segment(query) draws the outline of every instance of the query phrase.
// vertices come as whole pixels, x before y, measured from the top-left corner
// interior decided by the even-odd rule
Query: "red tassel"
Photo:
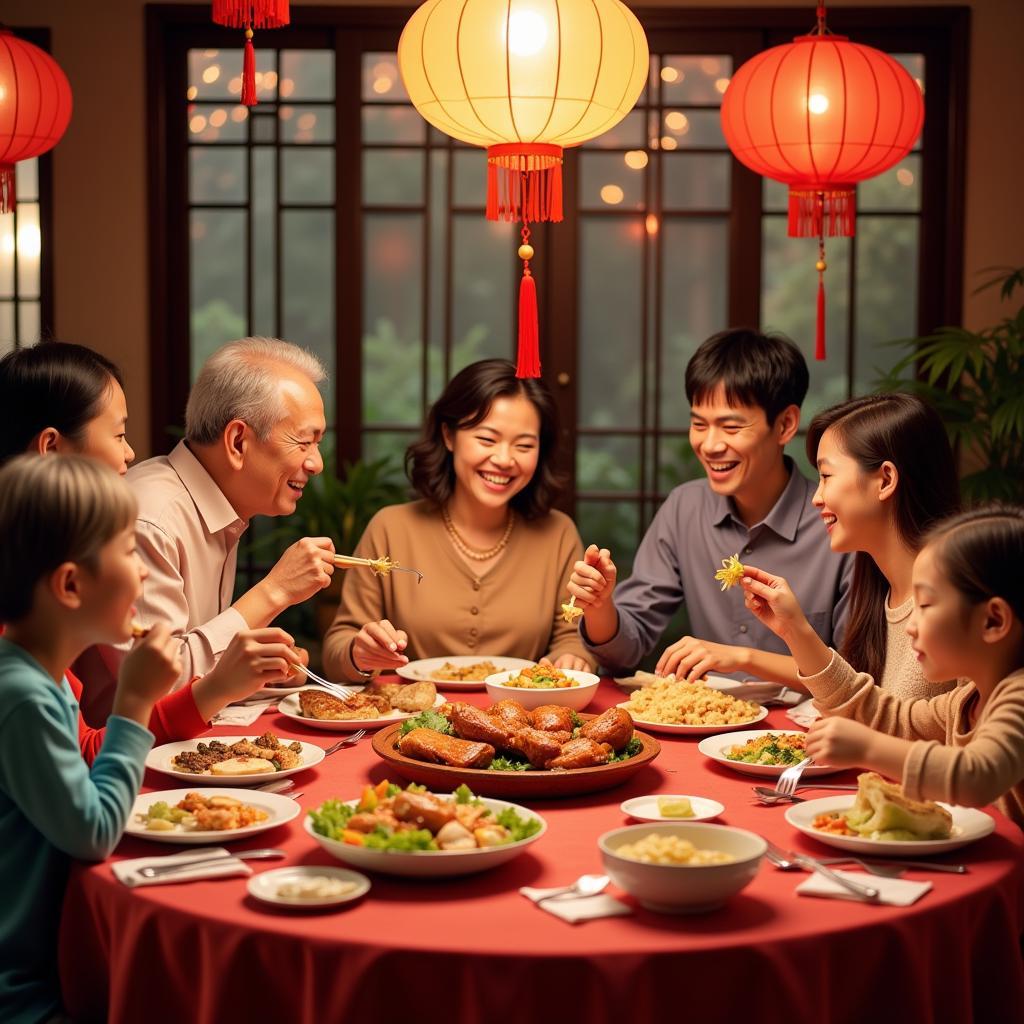
[[[517,144],[497,144],[488,148],[488,182],[486,210],[488,219],[534,223],[544,221],[560,222],[563,218],[562,191],[562,148],[551,144]]]
[[[539,378],[541,374],[539,346],[539,336],[537,298],[535,281],[529,269],[525,268],[521,281],[519,297],[518,354],[516,373],[516,378]]]
[[[823,276],[819,273],[819,281],[817,299],[816,341],[815,358],[820,361],[825,359],[826,355],[825,344],[825,294]]]
[[[246,40],[244,52],[242,82],[241,103],[246,106],[251,107],[258,104],[256,93],[255,70],[255,53],[252,38],[253,34],[251,28],[246,30]]]
[[[855,233],[855,186],[838,185],[822,190],[791,187],[789,194],[788,217],[788,236],[793,237],[818,237],[823,235],[834,237],[852,237]]]
[[[0,165],[0,214],[12,213],[16,207],[15,174],[15,165]]]

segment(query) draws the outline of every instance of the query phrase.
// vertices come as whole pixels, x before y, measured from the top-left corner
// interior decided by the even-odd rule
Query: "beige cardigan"
[[[532,522],[518,518],[503,555],[478,577],[452,547],[439,510],[423,500],[382,509],[370,522],[354,553],[361,557],[389,556],[404,566],[415,567],[425,575],[421,583],[405,572],[378,577],[366,569],[345,569],[341,603],[323,644],[323,665],[326,676],[354,681],[359,678],[349,655],[354,638],[364,624],[385,618],[410,636],[406,653],[411,660],[442,655],[471,654],[519,657],[534,660],[546,655],[574,654],[592,664],[575,627],[562,621],[560,605],[569,599],[565,588],[574,562],[582,557],[582,544],[572,520],[556,510]]]
[[[910,798],[939,800],[965,806],[981,807],[997,801],[1001,810],[1024,829],[1024,668],[999,681],[972,729],[969,716],[980,695],[972,681],[926,700],[902,700],[876,686],[870,674],[857,673],[835,651],[828,666],[816,675],[800,677],[814,695],[816,705],[825,713],[856,720],[884,734],[915,741],[904,763],[903,790]]]

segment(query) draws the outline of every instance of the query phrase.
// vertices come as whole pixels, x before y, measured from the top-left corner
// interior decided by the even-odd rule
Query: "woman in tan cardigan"
[[[356,570],[346,573],[339,610],[323,642],[323,666],[328,676],[354,681],[376,670],[392,671],[412,659],[441,655],[470,654],[546,658],[561,668],[591,669],[575,625],[563,621],[560,608],[573,563],[581,556],[582,544],[572,520],[551,507],[559,484],[552,463],[558,432],[554,399],[540,380],[517,379],[512,362],[493,359],[471,364],[454,377],[428,414],[423,439],[407,451],[406,468],[419,500],[381,510],[369,524],[354,553],[361,557],[389,557],[424,573],[421,585],[404,573],[381,576]]]
[[[827,717],[812,726],[807,739],[807,755],[838,767],[864,766],[901,781],[906,796],[980,807],[998,800],[1002,811],[1024,828],[1024,578],[1024,509],[992,505],[952,517],[933,528],[913,566],[914,609],[907,630],[914,655],[928,681],[966,676],[971,682],[926,700],[901,700],[873,684],[872,676],[854,671],[838,654],[826,647],[808,625],[785,580],[748,566],[744,585],[747,607],[789,645],[804,681]]]

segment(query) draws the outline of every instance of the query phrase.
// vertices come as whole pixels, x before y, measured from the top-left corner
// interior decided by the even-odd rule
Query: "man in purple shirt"
[[[675,487],[657,513],[638,550],[630,578],[616,589],[616,569],[609,551],[592,544],[575,566],[568,589],[584,612],[580,628],[583,641],[608,670],[631,670],[653,649],[678,608],[685,601],[693,635],[680,638],[661,654],[656,671],[694,679],[712,669],[725,674],[752,675],[793,684],[798,679],[795,665],[778,639],[745,609],[741,587],[723,591],[714,573],[731,554],[786,577],[823,641],[835,646],[842,636],[853,559],[831,552],[826,531],[811,501],[817,484],[803,476],[783,449],[796,434],[809,381],[808,367],[800,351],[787,339],[738,328],[714,335],[700,346],[687,366],[685,384],[691,408],[690,442],[707,476]]]

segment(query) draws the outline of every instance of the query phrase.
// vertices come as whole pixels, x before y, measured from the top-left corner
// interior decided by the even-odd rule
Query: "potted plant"
[[[972,502],[999,499],[1024,505],[1024,304],[996,324],[976,332],[950,325],[920,338],[900,339],[890,344],[912,349],[879,383],[881,390],[908,390],[930,401],[944,419],[951,441],[958,446],[965,463],[972,469],[960,480],[964,498]],[[975,293],[999,285],[1003,302],[1010,301],[1018,287],[1024,286],[1024,267],[1016,268],[988,268],[999,273],[979,287]],[[916,371],[916,377],[908,379],[905,374]]]

